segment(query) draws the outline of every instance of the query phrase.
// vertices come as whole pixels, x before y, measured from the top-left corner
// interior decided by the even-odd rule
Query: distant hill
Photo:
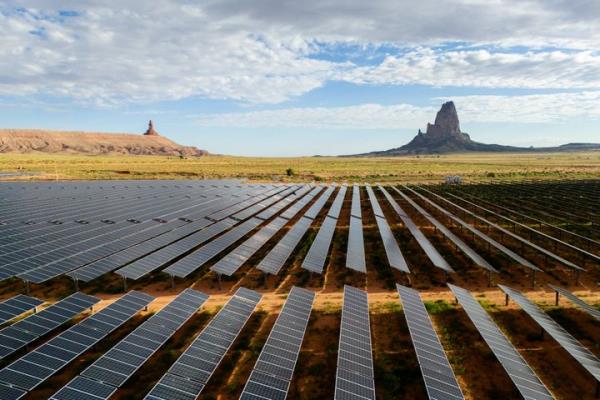
[[[180,145],[157,133],[150,122],[148,130],[142,135],[119,133],[120,134],[108,133],[72,131],[59,131],[28,129],[0,129],[0,153],[51,153],[101,155],[155,155],[178,156],[202,156],[208,154],[205,150],[201,150],[194,147]]]
[[[468,134],[461,131],[455,104],[451,101],[443,104],[436,116],[434,124],[428,123],[425,134],[420,129],[416,136],[406,145],[388,150],[359,154],[354,156],[395,156],[417,154],[441,154],[471,152],[542,152],[569,151],[600,150],[600,144],[588,143],[571,143],[556,147],[535,148],[531,146],[527,148],[494,144],[486,144],[473,141]]]

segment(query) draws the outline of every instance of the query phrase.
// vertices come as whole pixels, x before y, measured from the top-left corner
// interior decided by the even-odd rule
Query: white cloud
[[[486,50],[448,51],[433,50],[429,48],[421,48],[410,52],[401,57],[389,56],[380,65],[355,68],[341,74],[339,79],[361,84],[419,84],[437,86],[446,86],[500,88],[568,88],[595,89],[600,88],[600,56],[588,51],[575,52],[553,51],[544,52],[508,53],[504,52],[494,53]]]
[[[489,123],[528,123],[551,124],[564,122],[570,119],[600,120],[600,91],[587,91],[583,92],[543,94],[537,95],[509,96],[494,96],[490,95],[482,96],[459,96],[453,98],[462,121],[466,122]]]
[[[60,19],[54,14],[51,18],[39,11],[19,12],[11,14],[0,14],[0,30],[4,31],[0,43],[0,76],[4,77],[0,85],[0,95],[31,94],[47,94],[70,97],[91,103],[108,104],[126,101],[138,102],[160,100],[171,100],[194,96],[262,103],[276,103],[307,92],[323,84],[332,68],[332,63],[302,57],[296,52],[297,43],[281,42],[274,43],[257,38],[244,31],[231,31],[223,21],[213,21],[200,13],[182,12],[167,2],[162,2],[167,15],[162,15],[160,6],[151,12],[145,13],[126,8],[115,10],[90,6],[83,16]]]
[[[321,108],[290,108],[275,110],[214,114],[203,115],[194,117],[198,125],[207,128],[301,128],[319,130],[392,130],[425,128],[427,121],[433,122],[440,105],[421,107],[405,104],[391,105],[365,104],[356,106]],[[499,96],[481,95],[453,97],[462,123],[555,123],[574,118],[600,119],[600,90],[574,93],[558,93],[538,95],[510,96]],[[450,99],[439,99],[440,103]]]
[[[457,0],[442,6],[435,0],[407,1],[371,1],[223,0],[208,0],[203,2],[158,0],[150,2],[122,0],[114,7],[101,0],[74,1],[30,0],[24,10],[18,1],[0,7],[0,96],[58,96],[98,105],[174,100],[196,96],[268,104],[281,103],[320,87],[330,80],[341,80],[361,84],[420,84],[440,86],[555,88],[600,89],[600,29],[600,2],[580,0],[529,0],[525,1]],[[390,55],[379,65],[365,67],[353,65],[345,60],[325,61],[311,57],[322,46],[335,46],[340,43],[368,46],[393,45],[406,55]],[[463,51],[447,51],[434,46],[455,41],[466,43]],[[517,52],[507,47],[515,45],[539,47],[539,51]],[[548,51],[549,46],[569,47],[569,51]],[[59,10],[75,10],[76,16],[62,16]],[[476,50],[473,46],[482,44],[491,50]]]

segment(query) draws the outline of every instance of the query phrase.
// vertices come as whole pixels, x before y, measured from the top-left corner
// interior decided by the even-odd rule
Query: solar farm
[[[212,399],[227,400],[335,399],[340,400],[400,399],[599,399],[600,393],[600,180],[471,182],[459,185],[439,184],[252,183],[230,180],[0,182],[0,400],[33,399],[76,400],[123,399],[174,400]]]

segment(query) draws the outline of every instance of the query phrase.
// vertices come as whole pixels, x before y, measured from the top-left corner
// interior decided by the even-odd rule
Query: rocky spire
[[[458,116],[454,103],[451,101],[443,104],[436,116],[434,124],[428,124],[426,134],[432,139],[438,139],[455,137],[456,138],[462,138]]]
[[[143,134],[145,135],[152,136],[160,136],[159,134],[154,128],[152,120],[149,121],[149,122],[147,131]]]

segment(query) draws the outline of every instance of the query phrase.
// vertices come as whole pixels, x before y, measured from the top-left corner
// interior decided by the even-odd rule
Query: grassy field
[[[347,158],[327,157],[271,158],[215,156],[184,159],[172,157],[148,156],[92,156],[29,154],[0,154],[0,173],[19,172],[24,176],[4,179],[34,180],[45,179],[195,179],[237,177],[253,180],[378,182],[408,181],[412,182],[439,181],[448,175],[460,175],[469,180],[493,180],[554,179],[562,178],[577,179],[600,177],[600,152],[579,152],[575,153],[499,154],[462,154],[435,156],[414,156],[387,158]]]

